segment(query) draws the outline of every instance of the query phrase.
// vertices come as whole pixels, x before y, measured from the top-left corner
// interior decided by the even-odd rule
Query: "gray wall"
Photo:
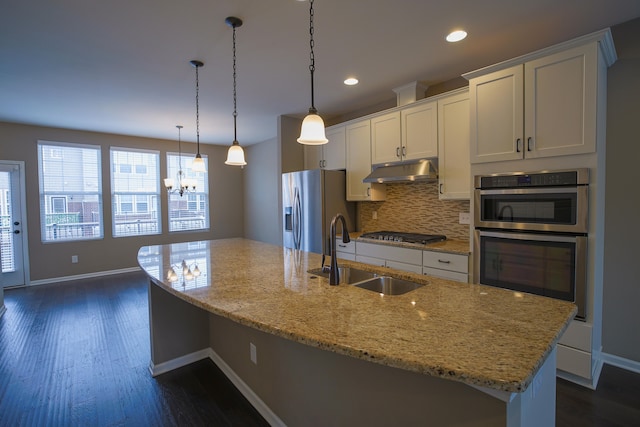
[[[0,158],[5,160],[24,161],[26,171],[26,196],[30,277],[32,281],[137,267],[137,251],[141,246],[193,240],[213,239],[243,236],[243,174],[241,168],[224,165],[227,147],[201,144],[201,153],[207,155],[209,164],[210,230],[205,232],[187,232],[137,237],[113,238],[111,229],[110,158],[110,146],[160,150],[161,176],[166,169],[166,151],[177,152],[177,141],[160,140],[127,136],[5,123],[0,122]],[[44,140],[98,145],[102,147],[104,239],[79,242],[42,243],[40,230],[37,140]],[[162,230],[167,230],[167,193],[161,191]],[[195,152],[194,144],[184,143],[182,152]],[[71,264],[71,255],[79,255],[79,263]]]
[[[245,237],[251,239],[278,245],[282,244],[282,234],[277,224],[281,222],[279,205],[280,177],[278,169],[278,138],[249,146],[245,148],[248,165],[245,168],[245,189],[244,198],[245,214],[244,223]]]
[[[607,139],[606,168],[605,240],[603,314],[603,352],[621,357],[640,363],[640,317],[637,312],[640,305],[640,264],[637,245],[640,240],[640,227],[637,222],[640,210],[640,191],[635,181],[640,155],[640,140],[638,128],[640,117],[640,18],[611,28],[619,59],[608,71]]]

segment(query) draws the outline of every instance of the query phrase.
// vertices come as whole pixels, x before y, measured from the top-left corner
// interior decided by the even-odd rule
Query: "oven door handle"
[[[512,195],[527,194],[556,194],[560,193],[569,194],[574,194],[579,192],[579,187],[571,186],[573,187],[563,187],[541,188],[526,188],[504,189],[477,189],[480,195],[507,195],[514,194]]]

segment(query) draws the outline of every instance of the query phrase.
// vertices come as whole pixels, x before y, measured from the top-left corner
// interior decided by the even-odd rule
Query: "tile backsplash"
[[[469,212],[471,203],[467,200],[438,200],[438,182],[418,182],[414,183],[400,183],[386,184],[386,200],[381,202],[358,202],[358,217],[361,231],[366,232],[387,230],[387,231],[410,232],[433,234],[445,234],[447,238],[468,241],[470,226],[459,224],[459,212]],[[374,211],[378,219],[373,219]]]

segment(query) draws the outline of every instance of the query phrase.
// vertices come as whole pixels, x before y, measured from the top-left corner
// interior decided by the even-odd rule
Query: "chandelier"
[[[185,174],[182,169],[181,160],[181,129],[184,127],[180,125],[176,125],[178,132],[179,152],[178,159],[178,163],[179,169],[176,176],[176,181],[172,178],[165,178],[164,181],[165,186],[169,194],[174,193],[178,193],[182,197],[184,193],[196,191],[196,180],[192,179],[186,178]],[[175,185],[177,182],[177,186]]]

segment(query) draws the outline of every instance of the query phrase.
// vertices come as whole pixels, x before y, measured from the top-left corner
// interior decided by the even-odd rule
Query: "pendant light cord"
[[[234,109],[233,113],[234,127],[234,139],[233,143],[237,143],[237,131],[236,127],[237,117],[237,101],[236,78],[237,74],[236,63],[236,25],[233,25],[233,97]]]
[[[313,114],[317,113],[314,103],[314,76],[315,66],[314,43],[314,11],[313,6],[314,0],[310,0],[310,11],[309,9],[310,17],[310,26],[309,30],[310,36],[310,64],[309,68],[311,77],[311,107],[308,111]]]
[[[178,156],[179,164],[179,174],[180,176],[182,172],[181,161],[181,130],[183,126],[177,125],[176,127],[178,128],[179,134],[179,158]]]
[[[197,152],[198,156],[200,154],[199,149],[199,76],[198,71],[199,65],[195,65],[196,73],[196,122],[197,144]]]

